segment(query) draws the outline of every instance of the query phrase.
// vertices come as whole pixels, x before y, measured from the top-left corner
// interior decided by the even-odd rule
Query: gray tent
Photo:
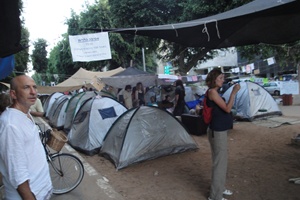
[[[72,97],[69,95],[62,95],[56,99],[55,100],[52,106],[48,116],[49,120],[49,124],[54,127],[58,129],[62,128],[64,126],[65,120],[66,115],[65,110],[69,100]]]
[[[282,113],[278,105],[272,96],[261,86],[255,83],[251,82],[240,82],[241,89],[239,91],[236,96],[234,106],[237,112],[236,117],[242,120],[251,121],[257,118],[265,116],[282,115]],[[227,89],[223,95],[226,101],[228,101],[233,87],[232,85],[231,87]]]
[[[102,145],[104,138],[111,126],[117,118],[127,110],[124,106],[112,98],[108,97],[95,96],[87,100],[82,104],[75,117],[70,131],[68,134],[69,143],[72,147],[89,155],[97,154]]]
[[[60,92],[55,92],[53,93],[49,96],[47,98],[43,106],[44,112],[47,114],[45,115],[48,119],[50,111],[52,107],[52,106],[56,99],[65,94],[62,93]]]
[[[144,106],[143,106],[129,110],[119,117],[110,129],[105,138],[101,149],[100,154],[112,160],[118,170],[126,167],[129,165],[147,160],[154,159],[160,157],[198,148],[196,143],[179,121],[172,115],[166,111],[163,110],[156,107]]]
[[[93,91],[88,91],[86,92],[82,92],[74,95],[68,102],[68,104],[65,110],[66,115],[65,120],[64,127],[64,131],[68,133],[70,131],[73,121],[74,118],[77,112],[84,101],[92,97],[98,95]]]

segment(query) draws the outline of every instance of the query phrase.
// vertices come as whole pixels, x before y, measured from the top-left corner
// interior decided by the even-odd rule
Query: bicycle
[[[40,135],[41,141],[44,147],[47,160],[49,164],[49,169],[53,187],[53,194],[64,194],[69,192],[75,189],[81,182],[83,178],[84,174],[84,168],[82,163],[79,158],[71,154],[67,153],[60,153],[60,151],[52,153],[51,149],[48,147],[47,142],[51,136],[51,129],[44,132],[40,129]]]

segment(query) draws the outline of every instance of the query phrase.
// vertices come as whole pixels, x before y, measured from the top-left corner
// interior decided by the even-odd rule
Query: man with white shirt
[[[43,117],[45,113],[41,102],[39,98],[37,98],[35,104],[30,107],[30,114],[32,115],[35,122],[43,132],[45,132],[50,129],[51,130],[52,130],[51,126],[43,119]]]
[[[12,79],[10,87],[10,95],[13,103],[0,115],[0,172],[2,173],[6,199],[9,200],[22,200],[20,199],[32,200],[36,199],[39,200],[50,199],[52,192],[52,185],[50,177],[48,165],[43,147],[39,137],[39,133],[29,109],[35,102],[37,98],[37,87],[33,79],[25,75],[21,75]]]

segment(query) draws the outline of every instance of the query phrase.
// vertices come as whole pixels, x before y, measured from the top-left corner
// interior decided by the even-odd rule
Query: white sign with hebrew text
[[[84,62],[95,61],[111,59],[111,52],[108,34],[107,32],[100,32],[102,33],[88,34],[72,36],[69,36],[69,39],[73,61],[74,62],[79,61]]]

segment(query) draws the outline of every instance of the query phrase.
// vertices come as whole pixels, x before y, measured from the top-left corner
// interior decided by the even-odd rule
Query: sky
[[[33,42],[39,38],[43,38],[48,42],[49,46],[47,49],[48,53],[54,47],[56,43],[62,39],[61,35],[67,32],[67,25],[64,24],[67,18],[70,18],[72,9],[78,14],[85,9],[85,2],[93,4],[95,0],[23,0],[23,11],[22,15],[25,20],[25,25],[28,29],[30,34],[30,46],[33,47]],[[32,48],[29,49],[32,51]]]

